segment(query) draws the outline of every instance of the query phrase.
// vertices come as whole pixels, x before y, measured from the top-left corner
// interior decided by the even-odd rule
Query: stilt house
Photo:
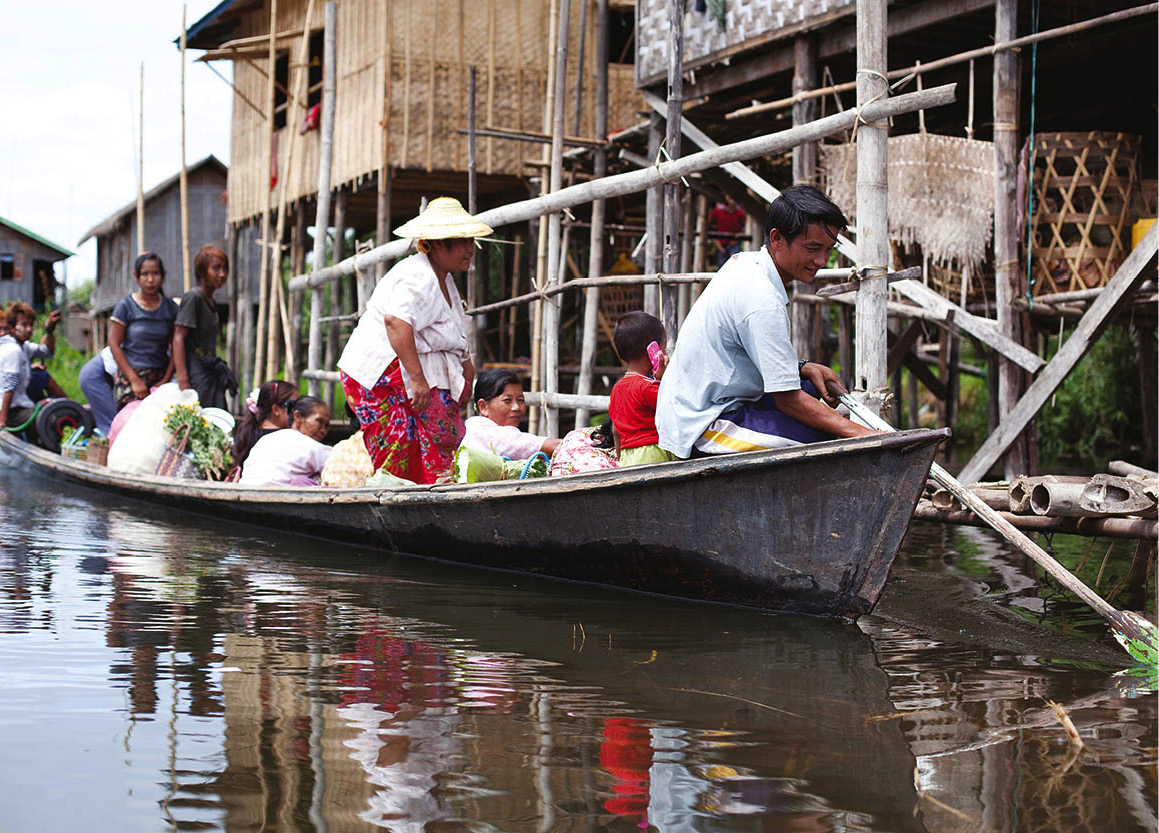
[[[0,306],[15,301],[25,302],[38,310],[54,300],[57,283],[52,265],[75,254],[6,218],[0,217]]]

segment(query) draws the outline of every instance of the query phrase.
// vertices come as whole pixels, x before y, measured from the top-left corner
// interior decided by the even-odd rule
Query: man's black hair
[[[647,355],[647,345],[654,341],[659,343],[665,340],[666,336],[663,324],[656,317],[641,311],[632,311],[620,316],[615,325],[613,336],[613,345],[621,360],[625,363]]]
[[[835,227],[840,231],[847,227],[848,221],[839,207],[817,188],[807,185],[796,185],[785,189],[771,204],[765,231],[766,244],[772,230],[777,229],[789,244],[813,223],[821,223],[825,228]]]
[[[509,369],[492,369],[481,372],[475,381],[474,396],[476,401],[483,400],[488,402],[492,399],[502,394],[508,384],[522,385],[519,377]]]

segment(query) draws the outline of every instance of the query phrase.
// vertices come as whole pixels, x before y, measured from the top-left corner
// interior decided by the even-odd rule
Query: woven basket
[[[159,460],[155,472],[159,476],[183,479],[205,479],[194,463],[192,454],[186,451],[186,445],[190,426],[187,424],[179,427],[166,447]]]

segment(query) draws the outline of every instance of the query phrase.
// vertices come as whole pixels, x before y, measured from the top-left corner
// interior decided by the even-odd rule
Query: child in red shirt
[[[659,447],[655,418],[659,381],[668,362],[663,350],[666,344],[666,336],[662,322],[645,312],[629,312],[619,318],[615,326],[612,343],[628,372],[613,387],[610,398],[609,415],[617,434],[617,446],[620,467],[671,461],[677,457]],[[648,344],[657,343],[660,348],[656,367],[648,354]]]

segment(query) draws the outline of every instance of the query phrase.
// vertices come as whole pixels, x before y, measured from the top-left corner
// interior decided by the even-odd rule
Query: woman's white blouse
[[[411,324],[420,363],[428,385],[448,390],[456,399],[460,398],[465,385],[462,364],[469,356],[467,335],[469,323],[453,280],[449,273],[445,280],[451,303],[448,307],[426,254],[417,253],[396,264],[378,283],[338,362],[338,367],[365,388],[373,388],[387,367],[397,356],[388,338],[384,318],[388,315]],[[414,395],[409,375],[403,367],[401,371],[408,395]]]

